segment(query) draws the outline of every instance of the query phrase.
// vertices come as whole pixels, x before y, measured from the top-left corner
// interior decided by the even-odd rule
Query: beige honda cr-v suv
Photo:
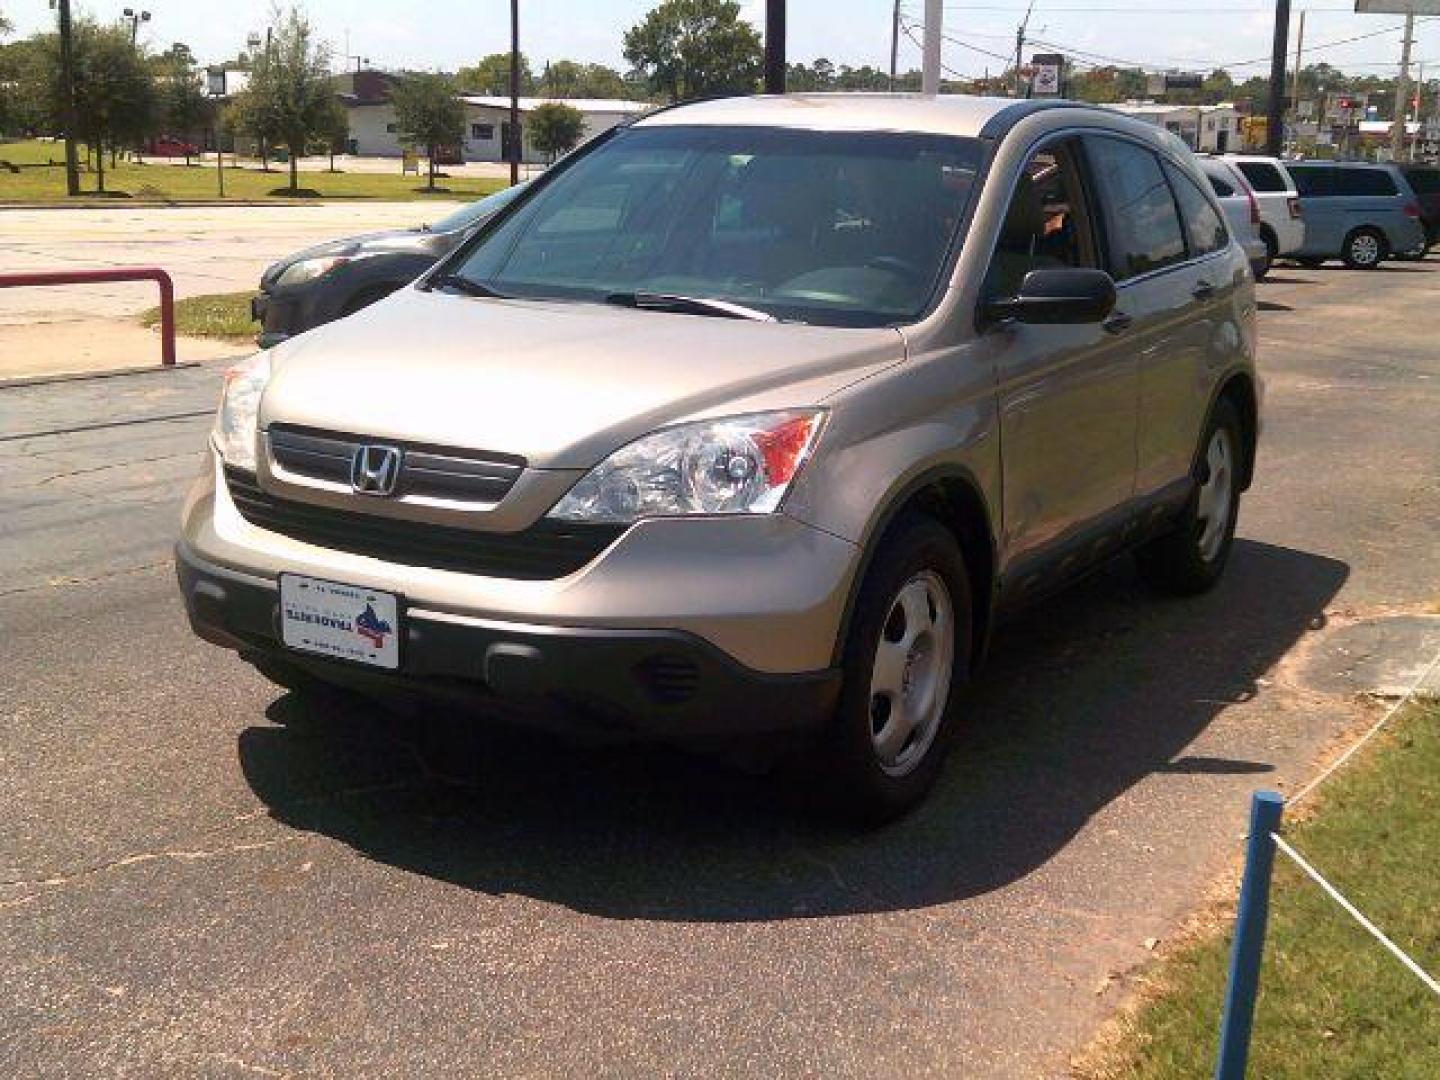
[[[417,692],[463,698],[499,711],[679,739],[802,736],[830,794],[860,813],[884,817],[915,803],[933,782],[997,617],[1129,549],[1150,581],[1171,592],[1199,592],[1215,583],[1229,555],[1239,496],[1251,479],[1258,422],[1253,279],[1187,149],[1173,135],[1114,113],[1075,105],[956,97],[819,95],[718,100],[660,110],[599,137],[561,162],[425,278],[365,311],[260,353],[229,372],[205,470],[186,502],[176,560],[193,627],[287,686],[317,679],[377,693]]]

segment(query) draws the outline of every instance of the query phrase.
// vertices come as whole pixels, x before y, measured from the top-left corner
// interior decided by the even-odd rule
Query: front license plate
[[[367,588],[283,573],[279,578],[282,639],[286,647],[296,650],[395,670],[399,663],[399,607],[396,595]]]

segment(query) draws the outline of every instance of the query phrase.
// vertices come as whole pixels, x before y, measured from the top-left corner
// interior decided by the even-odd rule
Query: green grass
[[[424,191],[424,177],[398,175],[399,165],[396,161],[396,174],[300,172],[299,185],[306,198],[404,200],[474,198],[497,190],[505,184],[494,178],[437,178],[437,193]],[[159,202],[219,199],[214,161],[203,166],[121,163],[105,170],[106,195],[114,200]],[[0,145],[0,160],[22,167],[17,172],[0,167],[0,203],[55,203],[74,202],[65,194],[64,143],[19,142]],[[226,201],[284,201],[294,198],[282,191],[288,184],[288,168],[272,164],[272,172],[225,168]],[[96,175],[82,171],[81,184],[87,196],[95,197]]]
[[[63,141],[45,142],[38,140],[22,140],[13,142],[0,141],[0,162],[8,162],[14,165],[24,165],[63,164],[65,153]]]
[[[253,343],[260,327],[250,318],[250,292],[202,295],[178,300],[175,306],[176,332],[184,336],[220,338],[228,341]],[[160,308],[156,306],[142,313],[140,317],[141,324],[148,327],[158,326],[160,319]]]
[[[1271,1080],[1323,1077],[1416,1078],[1440,1076],[1440,1002],[1279,852],[1249,1074]],[[1286,830],[1287,840],[1428,972],[1440,971],[1440,865],[1440,706],[1414,707],[1391,723],[1396,725],[1326,783],[1315,818]],[[1230,943],[1227,931],[1207,936],[1180,951],[1158,972],[1159,990],[1126,1025],[1119,1041],[1082,1072],[1105,1078],[1209,1077],[1213,1070]]]

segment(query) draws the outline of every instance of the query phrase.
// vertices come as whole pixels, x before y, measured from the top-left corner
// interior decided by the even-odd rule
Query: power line
[[[1007,54],[1001,54],[975,45],[949,34],[941,33],[942,40],[993,59],[1009,64],[1012,58]],[[919,44],[910,31],[917,30],[923,30],[923,24],[915,22],[908,22],[902,12],[902,26],[907,30],[907,35],[913,43]]]

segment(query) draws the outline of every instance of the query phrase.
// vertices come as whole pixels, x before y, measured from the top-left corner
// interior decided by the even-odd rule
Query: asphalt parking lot
[[[275,690],[230,655],[195,641],[185,625],[168,558],[181,495],[196,469],[218,383],[216,367],[0,390],[0,916],[0,1071],[7,1075],[262,1074],[1055,1075],[1123,997],[1130,980],[1238,855],[1250,789],[1298,786],[1330,741],[1368,714],[1337,676],[1336,632],[1440,609],[1440,355],[1433,330],[1440,261],[1361,272],[1280,267],[1259,292],[1267,413],[1256,488],[1245,501],[1231,571],[1215,593],[1183,603],[1153,598],[1123,561],[1002,630],[991,666],[968,698],[966,730],[933,799],[910,820],[864,835],[819,823],[776,783],[663,749],[577,746],[500,731],[440,713],[397,718],[344,698],[314,703]]]

